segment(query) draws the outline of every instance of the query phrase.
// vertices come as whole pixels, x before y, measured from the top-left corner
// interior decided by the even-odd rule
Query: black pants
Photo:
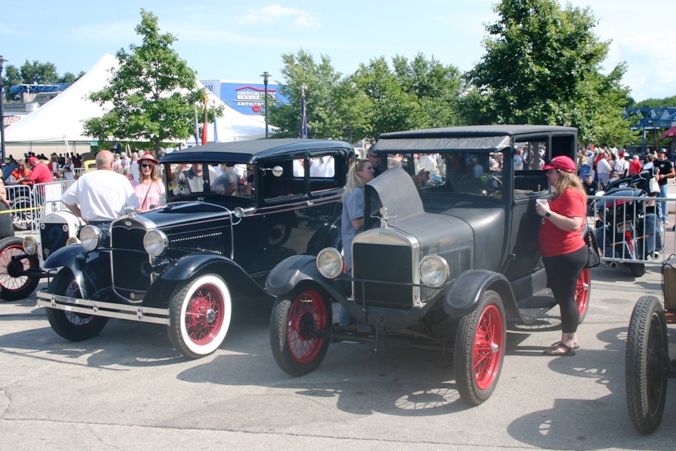
[[[586,264],[588,253],[585,245],[581,249],[570,253],[552,257],[543,257],[544,264],[547,277],[547,286],[551,289],[556,300],[559,305],[562,324],[562,329],[564,333],[575,333],[580,319],[579,310],[576,302],[575,293],[578,279],[581,272]]]

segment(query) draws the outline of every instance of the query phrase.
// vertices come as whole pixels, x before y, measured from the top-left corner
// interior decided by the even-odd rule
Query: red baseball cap
[[[28,158],[27,163],[32,163],[40,161],[34,156],[32,156]]]
[[[557,156],[552,159],[549,163],[542,167],[542,169],[548,171],[548,170],[557,169],[569,173],[574,173],[576,169],[575,162],[570,158],[566,156]]]

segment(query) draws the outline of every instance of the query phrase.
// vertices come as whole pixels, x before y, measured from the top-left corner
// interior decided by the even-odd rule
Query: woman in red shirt
[[[586,194],[581,182],[575,173],[575,163],[568,156],[556,156],[543,169],[547,171],[548,182],[553,187],[553,197],[550,203],[536,203],[536,213],[543,217],[539,233],[539,245],[546,271],[548,284],[560,308],[562,327],[562,338],[543,352],[549,355],[575,355],[575,349],[579,348],[577,338],[577,328],[579,321],[579,312],[575,297],[577,280],[587,261],[587,249],[581,233],[586,213]]]

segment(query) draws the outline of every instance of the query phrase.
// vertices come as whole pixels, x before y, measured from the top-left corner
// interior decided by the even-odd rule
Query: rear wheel
[[[55,309],[47,307],[46,311],[49,322],[54,331],[63,338],[74,342],[81,341],[97,336],[107,323],[109,318],[98,316]],[[50,293],[69,297],[80,298],[81,294],[72,272],[66,268],[62,268],[54,278],[51,284]]]
[[[646,272],[644,263],[628,263],[629,268],[633,277],[642,277]]]
[[[223,280],[219,276],[207,274],[195,277],[182,288],[178,287],[170,299],[170,307],[171,323],[168,327],[168,334],[172,345],[186,357],[194,359],[200,358],[215,352],[222,343],[227,333],[231,321],[232,305],[229,289]]]
[[[332,312],[330,302],[323,294],[313,289],[304,289],[295,291],[276,299],[271,316],[270,327],[270,343],[274,359],[282,370],[293,376],[302,376],[315,370],[321,363],[328,349],[329,344],[328,331],[332,323]]]
[[[479,405],[489,398],[497,385],[501,370],[504,356],[504,348],[506,341],[506,326],[504,308],[499,294],[490,290],[485,292],[474,311],[468,315],[463,316],[459,322],[456,337],[454,363],[456,375],[456,381],[460,395],[465,402],[474,405]]]
[[[22,238],[18,237],[9,237],[4,239],[0,240],[0,298],[7,301],[11,301],[23,299],[27,297],[35,290],[39,283],[40,278],[30,277],[23,274],[25,270],[39,268],[39,260],[36,254],[13,262],[12,257],[19,255],[25,255]]]
[[[591,290],[591,269],[583,269],[578,278],[576,286],[575,297],[576,303],[578,307],[580,317],[579,320],[579,325],[583,322],[586,316],[588,309]]]
[[[631,420],[637,430],[643,434],[649,434],[655,431],[660,425],[664,409],[667,391],[668,355],[668,345],[665,315],[660,301],[655,296],[646,296],[639,299],[633,310],[628,330],[625,358],[625,377],[626,393],[628,409]]]
[[[16,230],[28,230],[36,218],[35,210],[33,208],[31,204],[31,198],[27,196],[21,196],[11,200],[10,209],[12,212],[13,223]]]

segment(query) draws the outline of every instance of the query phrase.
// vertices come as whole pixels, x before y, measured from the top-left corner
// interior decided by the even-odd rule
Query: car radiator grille
[[[140,268],[143,262],[149,262],[149,256],[144,250],[143,240],[146,230],[143,225],[132,220],[127,221],[132,226],[125,226],[117,224],[111,228],[111,263],[113,286],[119,294],[133,301],[141,301],[150,284],[150,277],[142,275]]]
[[[410,310],[412,306],[414,287],[407,285],[413,283],[412,250],[410,246],[381,245],[364,243],[355,243],[353,247],[353,274],[355,279],[362,279],[366,282],[355,282],[353,288],[356,303],[370,307],[387,308],[401,310]]]

